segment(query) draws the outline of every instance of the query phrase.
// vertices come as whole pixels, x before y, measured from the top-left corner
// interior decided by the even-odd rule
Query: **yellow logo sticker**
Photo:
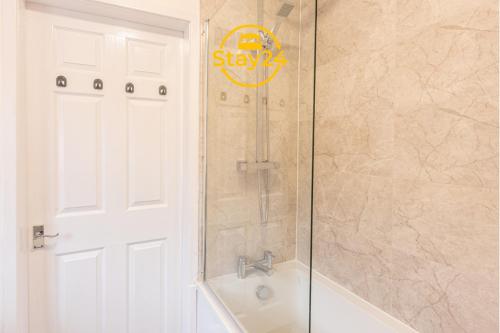
[[[281,44],[273,32],[259,25],[253,24],[239,25],[225,35],[218,49],[213,52],[214,66],[219,68],[226,78],[236,85],[247,88],[256,88],[265,85],[274,78],[287,62]],[[267,68],[267,74],[260,77],[254,73],[258,67]]]

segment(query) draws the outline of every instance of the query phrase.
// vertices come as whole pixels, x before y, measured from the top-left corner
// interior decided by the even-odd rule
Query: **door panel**
[[[58,186],[57,194],[58,198],[58,216],[67,213],[101,211],[103,207],[102,202],[102,142],[101,137],[102,97],[83,95],[60,94],[56,93],[57,152],[58,158],[57,164]]]
[[[128,74],[132,76],[140,76],[161,78],[165,76],[166,73],[165,68],[166,65],[165,60],[165,52],[166,46],[165,44],[161,44],[149,42],[143,40],[127,39],[127,57],[128,61],[127,65],[128,69]]]
[[[158,332],[163,332],[166,325],[165,309],[166,295],[165,280],[167,276],[165,263],[166,249],[166,240],[159,240],[140,243],[131,244],[128,246],[129,274],[128,297],[129,333]]]
[[[57,289],[59,309],[58,316],[62,322],[59,323],[61,332],[81,333],[94,332],[102,332],[104,319],[103,306],[104,297],[103,292],[104,288],[103,284],[104,278],[104,256],[103,249],[66,254],[57,256],[58,282]]]
[[[72,29],[68,27],[61,27],[55,26],[54,31],[56,67],[60,70],[63,69],[74,69],[98,72],[102,71],[104,44],[104,35],[92,31],[78,30]]]
[[[178,332],[180,300],[178,289],[179,245],[178,196],[180,123],[178,94],[182,79],[180,72],[182,43],[176,38],[27,10],[26,37],[27,89],[32,92],[27,100],[28,146],[28,215],[31,225],[45,225],[46,234],[61,234],[58,238],[47,240],[45,249],[30,250],[30,332],[53,333],[71,333]],[[67,78],[67,87],[57,87],[55,78],[61,74]],[[135,86],[134,93],[126,93],[125,86],[129,81]],[[95,89],[94,82],[97,78],[103,81],[103,89]],[[159,86],[167,86],[168,94],[159,93]]]
[[[165,184],[166,176],[164,173],[165,169],[165,132],[166,128],[165,123],[165,112],[166,106],[164,101],[155,101],[144,99],[129,99],[128,104],[128,160],[129,208],[142,207],[144,208],[153,205],[166,205],[165,194],[166,188]]]

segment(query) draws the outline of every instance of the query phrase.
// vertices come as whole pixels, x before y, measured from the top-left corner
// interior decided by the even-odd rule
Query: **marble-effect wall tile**
[[[498,0],[319,0],[318,25],[314,191],[313,268],[421,332],[498,332]],[[314,21],[312,1],[301,1],[302,20],[301,33],[287,32],[284,37],[299,36],[300,40],[288,40],[288,46],[296,45],[301,61],[298,70],[282,77],[273,88],[272,140],[275,153],[287,167],[272,177],[273,197],[273,220],[264,228],[257,223],[256,201],[245,194],[255,191],[255,176],[240,179],[234,175],[230,161],[244,151],[243,157],[253,156],[251,128],[255,125],[252,106],[239,105],[241,93],[219,81],[213,86],[222,87],[237,101],[231,105],[217,105],[220,109],[248,115],[239,125],[237,119],[225,131],[249,133],[241,142],[230,135],[226,142],[241,144],[233,153],[220,149],[230,157],[225,168],[223,159],[214,161],[222,181],[216,191],[221,195],[209,213],[214,222],[208,238],[213,275],[229,273],[234,270],[234,253],[256,255],[266,248],[272,248],[282,261],[296,257],[309,265],[311,209],[309,192],[311,188],[312,96]],[[255,12],[254,1],[202,0],[202,18],[211,17],[224,7],[233,13],[225,19],[229,25],[239,21],[245,11]],[[281,99],[298,105],[297,117],[278,108]],[[300,78],[298,97],[283,88],[292,77]],[[267,21],[277,5],[273,3],[266,10]],[[295,144],[288,144],[289,134],[296,138]]]
[[[317,101],[316,105],[313,254],[312,267],[421,332],[498,332],[498,0],[409,0],[335,1],[321,0],[319,4]]]

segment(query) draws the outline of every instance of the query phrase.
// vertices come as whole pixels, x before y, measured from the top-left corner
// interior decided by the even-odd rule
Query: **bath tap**
[[[247,256],[240,256],[238,259],[237,275],[239,279],[244,279],[247,275],[247,270],[254,269],[262,271],[268,275],[268,276],[272,275],[273,271],[273,260],[274,256],[271,251],[264,251],[264,257],[260,260],[250,264]]]

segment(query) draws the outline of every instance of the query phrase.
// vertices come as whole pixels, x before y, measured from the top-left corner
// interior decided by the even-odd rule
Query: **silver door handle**
[[[45,237],[43,238],[55,238],[59,236],[60,234],[61,233],[57,233],[53,235],[39,235],[35,238]]]
[[[33,226],[33,249],[37,249],[45,247],[45,238],[54,238],[58,237],[61,233],[57,233],[52,235],[46,235],[44,232],[44,228],[43,224],[38,226]]]

